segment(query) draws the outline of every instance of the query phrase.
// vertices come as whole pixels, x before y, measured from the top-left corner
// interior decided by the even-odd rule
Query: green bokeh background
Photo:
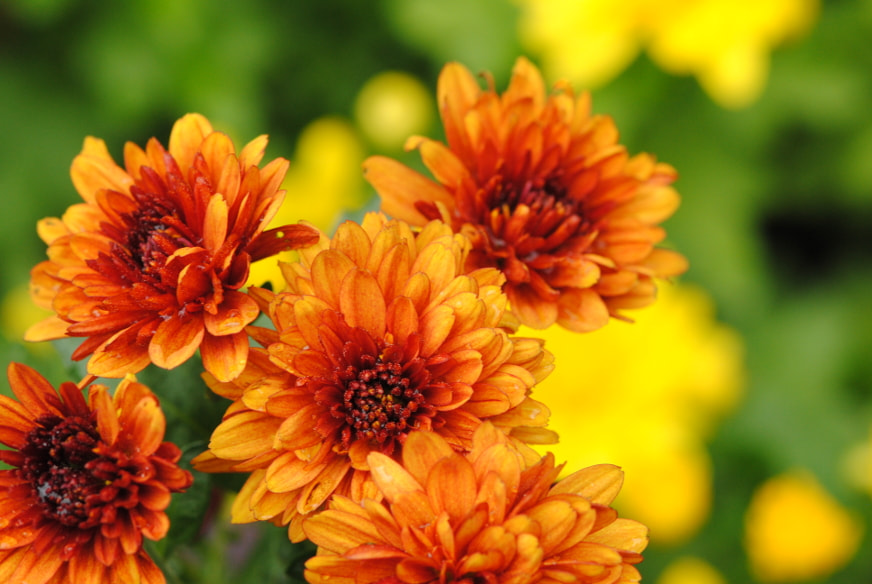
[[[650,583],[670,559],[689,552],[706,558],[735,583],[750,581],[741,544],[743,511],[755,486],[774,474],[798,466],[809,468],[838,500],[862,518],[867,534],[853,562],[826,582],[852,584],[872,581],[872,503],[847,477],[846,453],[869,438],[872,415],[872,7],[870,0],[825,0],[819,20],[807,37],[774,52],[770,80],[761,99],[743,111],[725,111],[708,98],[693,79],[666,75],[643,56],[609,85],[594,92],[594,110],[613,115],[631,152],[649,151],[678,168],[683,205],[667,226],[671,243],[688,256],[692,267],[683,280],[703,285],[716,299],[720,319],[737,329],[746,341],[749,377],[746,399],[712,439],[715,491],[713,515],[696,539],[676,549],[651,545],[641,568]],[[44,258],[45,248],[33,229],[38,218],[58,215],[78,198],[69,178],[69,166],[87,134],[104,138],[117,160],[127,139],[142,144],[153,135],[165,142],[173,122],[185,112],[198,111],[242,142],[262,133],[271,135],[269,155],[291,157],[299,130],[317,117],[333,114],[351,117],[354,98],[367,79],[387,69],[408,71],[432,87],[445,60],[459,60],[473,70],[491,70],[501,89],[518,54],[517,8],[503,0],[324,0],[320,1],[140,0],[3,0],[0,4],[0,255],[0,296],[27,281],[30,268]],[[283,530],[266,526],[212,529],[207,537],[197,537],[199,520],[210,499],[210,478],[200,477],[199,486],[174,505],[174,535],[151,550],[165,559],[170,577],[183,582],[284,582],[299,572],[299,549],[290,549]],[[71,373],[57,356],[29,351],[8,335],[0,341],[4,359],[33,363],[55,383]],[[194,454],[209,431],[181,430],[186,410],[203,405],[205,392],[187,402],[165,389],[172,434]],[[211,415],[219,416],[222,405],[210,402]],[[241,572],[224,569],[239,562]]]

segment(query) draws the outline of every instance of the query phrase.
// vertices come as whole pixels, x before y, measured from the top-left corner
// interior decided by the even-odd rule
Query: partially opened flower
[[[464,455],[456,453],[444,439],[433,433],[413,432],[406,441],[401,463],[376,451],[367,457],[381,501],[369,498],[358,504],[344,497],[335,497],[328,509],[304,521],[305,534],[318,546],[318,554],[307,562],[305,576],[311,584],[429,583],[480,582],[512,584],[574,582],[581,584],[638,582],[641,576],[634,565],[642,560],[641,554],[647,543],[647,530],[641,523],[619,518],[609,504],[620,489],[623,474],[616,466],[600,465],[583,469],[555,483],[559,470],[550,454],[541,458],[511,443],[489,424],[484,424],[475,432],[472,449]]]
[[[447,64],[439,79],[438,100],[448,144],[415,136],[407,144],[418,149],[435,182],[389,158],[373,157],[365,161],[366,176],[380,194],[384,212],[416,225],[440,217],[471,238],[473,245],[467,268],[496,267],[504,273],[511,308],[525,325],[540,329],[555,323],[580,333],[601,327],[624,309],[637,308],[653,302],[656,290],[653,278],[677,275],[686,269],[686,260],[676,253],[656,246],[666,237],[659,224],[677,209],[679,198],[671,184],[677,176],[673,168],[644,153],[631,158],[617,140],[619,135],[610,117],[591,115],[589,94],[577,98],[567,84],[559,84],[553,94],[547,96],[541,74],[528,60],[518,59],[507,91],[500,96],[491,88],[483,91],[470,72],[458,63]]]
[[[506,303],[498,270],[482,269],[464,276],[461,271],[469,241],[436,220],[416,234],[404,223],[368,213],[361,225],[346,221],[331,239],[301,252],[301,263],[283,265],[288,287],[281,293],[252,290],[272,320],[276,330],[251,328],[251,333],[267,350],[254,349],[247,370],[232,384],[207,380],[215,391],[235,400],[211,438],[209,451],[195,459],[195,466],[208,471],[249,471],[253,472],[237,497],[232,514],[235,521],[269,520],[290,526],[290,538],[302,540],[301,517],[319,508],[335,492],[358,499],[373,492],[366,455],[373,450],[397,457],[409,432],[415,429],[439,433],[455,450],[468,450],[472,445],[472,433],[486,419],[515,439],[537,443],[553,441],[553,433],[544,429],[549,410],[528,396],[532,387],[550,371],[552,358],[538,339],[512,337],[502,328]]]
[[[151,362],[168,369],[179,365],[200,349],[204,367],[219,379],[229,380],[239,374],[245,364],[249,343],[244,328],[259,314],[256,303],[239,290],[246,282],[251,261],[318,241],[312,228],[296,225],[263,231],[282,203],[284,191],[278,190],[289,163],[279,158],[259,169],[267,140],[264,135],[252,141],[237,154],[229,136],[213,130],[207,119],[192,113],[178,120],[171,133],[168,150],[153,138],[144,150],[129,142],[124,149],[125,169],[115,164],[102,140],[88,137],[71,167],[72,181],[85,202],[71,206],[61,219],[50,218],[39,221],[39,235],[48,245],[48,260],[37,265],[31,273],[31,292],[37,304],[57,314],[29,329],[26,340],[37,341],[69,337],[85,338],[73,354],[75,360],[90,356],[88,372],[97,376],[118,377],[141,370]]]
[[[173,443],[163,442],[165,422],[156,397],[144,386],[129,378],[122,380],[112,398],[104,385],[90,385],[88,402],[77,385],[71,382],[62,383],[57,392],[41,375],[26,366],[13,363],[8,368],[9,383],[18,401],[0,395],[0,441],[7,449],[0,450],[0,461],[12,467],[0,472],[0,581],[65,584],[164,583],[164,576],[142,548],[143,537],[157,541],[166,535],[170,523],[165,512],[172,494],[191,486],[192,474],[176,466],[182,453]]]

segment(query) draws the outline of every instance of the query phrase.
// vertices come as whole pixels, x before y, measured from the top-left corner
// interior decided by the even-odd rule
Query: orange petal
[[[314,512],[331,496],[346,476],[350,468],[350,462],[342,457],[336,457],[323,467],[320,474],[303,489],[297,504],[297,511],[302,514]]]
[[[165,419],[156,398],[142,398],[132,409],[120,411],[119,422],[124,430],[123,434],[119,436],[119,445],[123,448],[128,448],[132,451],[138,451],[148,455],[156,451],[162,442],[166,426]]]
[[[388,457],[378,452],[371,452],[367,459],[373,479],[386,499],[392,502],[400,496],[404,494],[423,491],[422,487],[409,472],[404,469],[400,464]]]
[[[367,542],[371,545],[377,545],[384,542],[377,531],[368,519],[351,513],[329,509],[303,520],[303,529],[312,542],[319,546],[337,553],[342,554],[357,547],[362,542]]]
[[[469,140],[465,131],[465,125],[466,115],[478,100],[482,90],[468,69],[457,63],[448,63],[440,73],[437,84],[438,105],[448,143],[453,150],[461,152],[461,157],[469,152]]]
[[[435,513],[447,512],[452,522],[458,522],[465,518],[472,510],[475,503],[477,484],[474,470],[469,462],[461,456],[457,455],[441,459],[432,468],[427,480],[426,490]]]
[[[279,493],[291,491],[302,487],[314,480],[323,469],[321,464],[311,464],[307,461],[299,459],[294,452],[284,452],[269,465],[265,478],[266,485],[269,490]]]
[[[351,221],[347,221],[340,225],[331,241],[331,249],[335,249],[348,257],[359,267],[364,268],[367,264],[372,244],[369,236],[360,224]]]
[[[589,332],[600,328],[606,325],[609,319],[609,310],[601,296],[593,290],[587,289],[571,289],[563,291],[558,302],[558,316],[557,321],[561,326],[576,332]]]
[[[177,120],[171,131],[168,146],[169,153],[173,156],[179,167],[183,176],[187,176],[191,164],[195,155],[199,150],[206,136],[213,132],[212,126],[206,118],[199,114],[188,114]]]
[[[109,445],[114,445],[118,436],[120,429],[120,425],[116,409],[108,392],[104,386],[94,385],[91,388],[89,398],[91,407],[97,414],[97,427],[101,437],[102,441]]]
[[[63,563],[62,555],[59,549],[52,546],[43,553],[39,553],[34,550],[34,546],[24,548],[20,556],[20,561],[6,582],[18,582],[32,584],[44,584],[50,581],[60,568]],[[49,535],[44,533],[42,537],[46,537]]]
[[[435,432],[418,431],[409,434],[405,443],[402,454],[403,466],[420,485],[426,484],[428,475],[432,467],[440,460],[454,455],[454,451],[444,439]]]
[[[412,302],[408,297],[402,296],[397,296],[393,301],[387,311],[386,317],[387,321],[387,328],[394,334],[394,343],[400,346],[405,346],[411,334],[418,333],[419,327],[418,315]]]
[[[88,373],[102,377],[122,377],[129,373],[135,373],[143,369],[150,361],[148,350],[139,344],[138,337],[139,328],[131,327],[118,333],[109,339],[96,349],[87,366]]]
[[[510,309],[516,314],[523,324],[535,329],[544,329],[555,323],[558,317],[558,302],[543,299],[528,285],[522,284],[520,285],[507,285],[506,292],[510,305]]]
[[[200,345],[205,335],[205,329],[202,318],[185,315],[183,316],[172,316],[159,325],[149,345],[148,354],[152,362],[165,369],[172,369],[186,361],[194,354]]]
[[[219,336],[214,336],[210,334],[205,335],[200,346],[201,355],[204,368],[220,382],[228,382],[238,377],[245,368],[250,348],[248,335],[244,331],[235,334]]]
[[[670,277],[677,276],[687,271],[689,264],[687,259],[682,255],[674,251],[660,248],[655,248],[642,263],[647,268],[657,277]]]
[[[340,293],[340,310],[343,314],[347,323],[353,327],[359,327],[367,331],[377,338],[383,338],[386,328],[386,309],[384,296],[376,280],[370,273],[360,269],[355,269],[347,274],[342,283]]]
[[[369,157],[363,164],[364,176],[381,196],[383,212],[395,218],[413,225],[423,225],[429,220],[414,207],[414,201],[439,201],[453,208],[453,199],[439,184],[395,160],[380,156]]]
[[[438,182],[451,190],[459,188],[462,181],[470,176],[469,171],[451,150],[439,141],[425,139],[414,142],[407,142],[406,148],[413,146],[419,149],[422,160]],[[433,199],[441,202],[451,209],[454,204],[453,199],[448,199],[447,192],[438,199]]]
[[[75,188],[86,202],[94,203],[96,199],[96,193],[103,189],[109,189],[125,192],[133,182],[132,178],[114,162],[104,141],[93,137],[86,137],[82,151],[74,160],[71,169],[71,177]]]
[[[338,309],[340,304],[340,287],[347,274],[355,268],[355,264],[349,256],[337,250],[332,249],[323,251],[316,256],[311,265],[311,279],[316,295],[325,301],[333,307]]]
[[[255,320],[260,312],[259,308],[256,302],[246,294],[235,290],[225,290],[223,301],[218,305],[216,314],[204,312],[203,319],[207,332],[212,335],[217,336],[231,335],[242,332],[246,326]]]
[[[33,368],[19,363],[11,362],[7,368],[7,372],[10,388],[21,403],[25,407],[32,413],[34,418],[47,414],[61,415],[61,403],[56,391],[48,381]]]
[[[446,305],[440,305],[420,316],[421,354],[425,356],[431,356],[440,350],[442,345],[448,338],[455,321],[453,309]]]
[[[227,235],[228,223],[228,206],[222,194],[213,194],[208,202],[203,228],[203,246],[213,254],[217,253],[220,248],[224,243]]]

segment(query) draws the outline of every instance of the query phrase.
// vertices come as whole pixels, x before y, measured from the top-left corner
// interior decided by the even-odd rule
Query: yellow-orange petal
[[[413,170],[391,159],[380,156],[374,156],[367,159],[363,165],[365,179],[372,184],[379,192],[382,197],[382,210],[387,214],[400,220],[415,224],[424,224],[428,218],[418,212],[403,193],[414,192],[418,198],[424,201],[450,203],[451,199],[447,192],[434,181]]]
[[[37,342],[57,339],[65,337],[70,323],[60,319],[56,316],[51,316],[29,327],[25,333],[24,340],[30,342]]]
[[[95,201],[97,192],[103,189],[109,189],[123,191],[133,182],[126,172],[113,161],[103,140],[91,137],[86,137],[82,151],[74,160],[71,169],[71,176],[74,186],[85,201],[91,203]]]
[[[572,494],[581,495],[598,504],[609,505],[617,495],[623,483],[623,472],[619,467],[609,464],[599,464],[577,471],[562,479],[552,487],[549,494]]]
[[[593,533],[588,536],[588,541],[596,542],[616,548],[636,552],[641,552],[646,548],[648,541],[648,529],[641,523],[628,519],[622,518],[618,518],[611,524]]]
[[[244,411],[225,419],[213,435],[209,445],[213,454],[222,458],[232,460],[241,460],[270,449],[273,439],[273,434],[280,424],[280,420],[259,412]]]
[[[244,371],[249,353],[249,336],[243,331],[234,334],[215,336],[208,334],[204,336],[200,345],[200,350],[204,368],[220,382],[227,382],[236,378]]]

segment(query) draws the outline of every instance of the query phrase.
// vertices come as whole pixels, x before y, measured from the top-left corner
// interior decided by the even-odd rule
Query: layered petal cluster
[[[577,97],[565,83],[548,96],[540,73],[526,58],[517,60],[508,89],[501,96],[492,88],[483,90],[469,71],[455,62],[446,66],[439,77],[438,102],[448,144],[416,136],[406,146],[418,149],[435,182],[392,159],[374,156],[365,162],[366,176],[381,196],[384,212],[416,225],[440,217],[470,238],[473,244],[466,269],[494,266],[503,272],[511,308],[524,324],[541,330],[555,323],[579,333],[597,329],[622,310],[650,305],[656,294],[654,278],[681,274],[687,263],[678,253],[655,246],[666,237],[659,224],[675,211],[680,198],[671,185],[677,176],[674,169],[646,154],[630,157],[618,140],[618,133],[611,118],[591,115],[589,94]]]
[[[259,169],[267,141],[264,135],[252,141],[237,154],[229,136],[213,130],[209,122],[198,114],[188,114],[174,125],[167,150],[154,138],[142,149],[129,142],[124,151],[125,169],[115,164],[102,140],[89,137],[71,166],[72,181],[85,203],[72,205],[62,218],[47,218],[38,223],[39,236],[48,244],[48,260],[37,265],[31,272],[31,293],[37,304],[57,314],[29,329],[26,340],[38,341],[69,337],[85,338],[72,355],[77,360],[90,356],[88,371],[96,376],[117,377],[140,370],[151,362],[168,369],[179,365],[200,349],[204,367],[219,379],[229,380],[242,372],[250,346],[244,328],[258,316],[258,305],[239,290],[246,282],[251,261],[317,241],[317,233],[309,227],[291,225],[264,231],[283,201],[284,191],[279,189],[289,163],[279,158]]]
[[[57,392],[37,371],[13,362],[8,369],[9,382],[17,400],[0,395],[0,442],[9,449],[0,450],[0,461],[12,467],[0,471],[0,581],[63,584],[164,583],[163,575],[142,547],[143,537],[157,541],[166,535],[170,523],[165,512],[173,492],[180,492],[191,485],[192,475],[177,465],[182,453],[173,443],[163,442],[165,421],[157,400],[148,388],[129,378],[122,380],[112,398],[104,385],[90,385],[87,402],[78,386],[71,382],[62,383]]]
[[[376,451],[367,457],[381,500],[367,499],[358,504],[344,497],[335,497],[328,509],[304,521],[305,534],[319,546],[317,555],[306,562],[306,579],[313,584],[349,584],[382,582],[415,584],[461,582],[481,582],[514,584],[576,582],[580,584],[639,582],[640,576],[634,565],[642,560],[641,554],[647,543],[647,528],[635,521],[619,518],[610,503],[620,489],[623,474],[616,466],[600,465],[583,469],[555,483],[559,470],[550,454],[540,458],[523,447],[511,444],[503,434],[486,422],[475,432],[471,449],[463,455],[455,452],[443,438],[433,433],[413,432],[406,441],[401,463]]]
[[[254,289],[249,292],[260,301],[276,329],[248,329],[266,349],[253,349],[248,369],[233,383],[220,383],[206,376],[211,388],[235,401],[213,434],[208,451],[195,459],[195,467],[208,471],[243,471],[252,473],[233,504],[233,521],[269,520],[289,526],[291,540],[302,540],[301,518],[319,508],[334,492],[358,499],[374,492],[366,456],[372,451],[396,457],[411,430],[438,432],[454,450],[471,449],[473,431],[486,419],[517,441],[554,442],[554,433],[544,429],[549,411],[529,396],[532,387],[551,371],[553,359],[539,339],[512,337],[503,329],[506,303],[500,272],[490,268],[462,274],[469,240],[437,220],[415,233],[404,223],[371,212],[359,225],[348,221],[339,227],[334,237],[301,252],[301,262],[283,265],[287,287],[281,294]]]

